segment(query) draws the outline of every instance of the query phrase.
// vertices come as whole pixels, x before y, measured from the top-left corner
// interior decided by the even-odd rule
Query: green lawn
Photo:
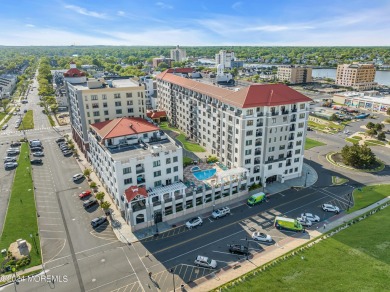
[[[306,138],[305,146],[305,150],[308,150],[315,147],[320,146],[326,145],[326,144],[319,141],[314,140],[309,138]]]
[[[346,138],[345,140],[348,142],[350,142],[354,144],[358,144],[360,140],[359,140],[352,138]]]
[[[7,114],[3,112],[0,112],[0,121],[2,121],[2,120]]]
[[[32,110],[28,110],[25,114],[23,118],[22,122],[18,129],[21,130],[34,129],[33,112]]]
[[[385,144],[384,142],[377,140],[367,140],[363,143],[365,143],[365,145],[370,146],[384,146]]]
[[[167,122],[161,122],[159,125],[159,127],[163,130],[169,130],[177,132],[180,132],[180,130],[176,128],[171,127],[170,128],[168,124],[170,123]]]
[[[194,160],[188,157],[183,157],[183,165],[186,166],[192,164],[193,161]]]
[[[348,179],[341,177],[336,176],[332,176],[332,184],[335,185],[341,185],[349,181]]]
[[[241,283],[229,288],[224,288],[215,291],[338,291],[389,291],[390,259],[390,254],[388,248],[390,240],[390,206],[383,210],[329,238],[300,253],[276,264],[265,271],[249,276]]]
[[[193,143],[189,141],[187,141],[185,135],[183,134],[181,134],[176,137],[177,141],[178,140],[182,143],[184,148],[189,151],[194,152],[205,152],[205,151],[199,144]]]
[[[349,212],[352,212],[361,209],[382,199],[388,196],[390,196],[390,184],[386,184],[382,185],[363,186],[360,192],[358,188],[353,191],[354,205],[352,208],[350,208]]]
[[[29,155],[29,151],[27,143],[22,143],[21,150],[18,161],[18,167],[16,168],[15,175],[3,230],[0,240],[0,249],[8,249],[9,245],[18,239],[25,239],[31,244],[33,248],[30,254],[31,256],[31,262],[29,266],[35,266],[41,264],[40,247],[40,243],[39,236],[35,236],[36,242],[38,248],[39,254],[36,253],[30,234],[38,235],[38,230],[34,192]]]

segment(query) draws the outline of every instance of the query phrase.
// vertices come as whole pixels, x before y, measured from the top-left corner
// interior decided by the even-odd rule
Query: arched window
[[[138,214],[136,217],[136,224],[143,223],[144,221],[144,214]]]

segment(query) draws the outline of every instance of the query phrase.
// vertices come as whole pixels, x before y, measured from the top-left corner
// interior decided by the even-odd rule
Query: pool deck
[[[216,169],[216,174],[223,171],[218,165],[214,163],[210,164],[202,162],[198,162],[197,164],[186,166],[183,171],[184,178],[184,182],[189,188],[189,192],[191,187],[196,189],[203,186],[203,184],[207,184],[211,186],[211,181],[216,179],[215,175],[209,179],[200,181],[194,176],[191,170],[193,167],[198,166],[200,169],[200,171],[211,169],[213,168]]]

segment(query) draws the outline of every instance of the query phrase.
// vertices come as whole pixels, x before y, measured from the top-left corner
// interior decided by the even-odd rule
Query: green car
[[[300,232],[304,230],[303,226],[295,219],[283,217],[276,217],[275,220],[274,224],[277,229],[283,229],[293,231]]]
[[[253,206],[262,202],[267,199],[265,193],[261,192],[253,195],[248,199],[247,203],[249,206]]]

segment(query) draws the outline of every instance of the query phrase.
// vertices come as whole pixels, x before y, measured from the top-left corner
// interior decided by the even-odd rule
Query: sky
[[[324,1],[314,0],[245,0],[241,1],[197,0],[136,0],[83,0],[15,0],[11,1],[1,0],[0,19],[0,45],[43,46],[95,45],[130,46],[134,45],[155,46],[294,46],[390,46],[390,0],[328,0]]]

